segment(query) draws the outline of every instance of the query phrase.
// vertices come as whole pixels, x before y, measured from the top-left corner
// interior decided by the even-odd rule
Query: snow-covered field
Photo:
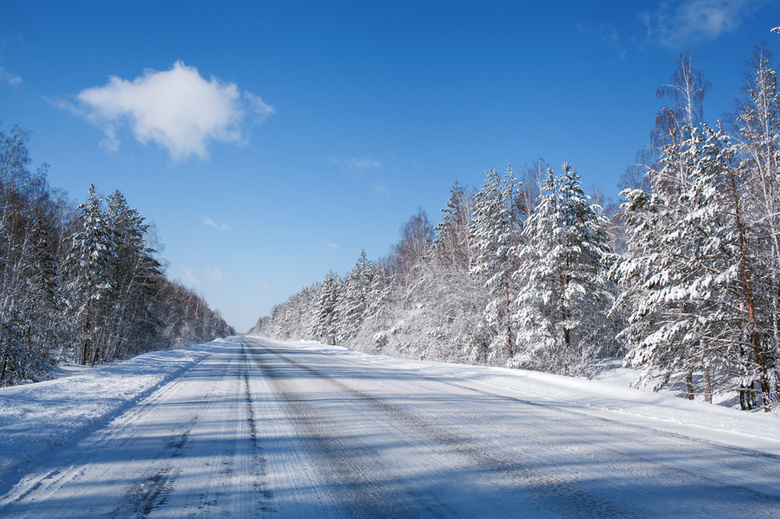
[[[411,361],[364,354],[318,343],[287,343],[252,337],[237,337],[183,350],[150,353],[122,363],[83,371],[39,384],[0,389],[0,517],[185,517],[189,516],[280,517],[780,517],[780,421],[777,414],[750,413],[626,387],[625,378],[591,381],[517,370]]]

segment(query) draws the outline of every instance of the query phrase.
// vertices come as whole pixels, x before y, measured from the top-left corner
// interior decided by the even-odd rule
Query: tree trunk
[[[712,383],[710,371],[709,369],[705,369],[703,374],[704,388],[704,399],[706,403],[712,403]]]
[[[694,392],[693,375],[693,371],[688,371],[685,378],[687,393],[687,398],[690,400],[694,400]]]

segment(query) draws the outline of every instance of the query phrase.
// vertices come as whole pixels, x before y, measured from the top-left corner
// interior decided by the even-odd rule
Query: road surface
[[[668,431],[591,412],[561,402],[553,403],[497,391],[479,383],[432,375],[339,354],[337,349],[303,347],[251,337],[237,337],[110,420],[36,457],[27,469],[0,485],[0,517],[564,517],[780,517],[780,460],[776,455]]]

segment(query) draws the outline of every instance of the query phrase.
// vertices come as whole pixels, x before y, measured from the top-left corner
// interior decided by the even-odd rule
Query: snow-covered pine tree
[[[342,297],[338,299],[337,312],[339,319],[339,332],[336,340],[338,344],[345,344],[356,336],[362,325],[368,310],[369,300],[369,292],[376,268],[367,258],[365,250],[362,250],[360,255],[352,269],[347,276],[342,286]]]
[[[499,361],[506,361],[514,356],[513,346],[515,329],[510,309],[515,293],[513,278],[517,267],[514,248],[518,242],[522,228],[522,215],[517,214],[515,199],[517,183],[509,166],[503,178],[494,170],[486,171],[486,181],[474,199],[474,210],[471,222],[470,244],[472,249],[471,273],[482,278],[492,297],[485,310],[485,317],[488,325],[492,330],[491,351],[489,355]]]
[[[523,367],[565,374],[580,374],[595,356],[610,351],[612,331],[607,315],[614,299],[614,293],[607,278],[609,251],[604,227],[606,223],[600,214],[600,208],[590,204],[580,185],[579,175],[568,164],[564,164],[562,173],[555,177],[550,169],[534,211],[526,222],[524,232],[525,241],[518,246],[519,268],[515,276],[520,289],[513,308],[515,320],[519,324],[516,364]]]
[[[102,200],[96,193],[94,185],[90,185],[87,201],[78,207],[82,228],[71,236],[71,245],[66,264],[68,292],[75,322],[74,332],[76,343],[74,347],[74,358],[84,365],[98,362],[104,357],[102,349],[106,336],[108,320],[112,311],[113,300],[112,295],[116,281],[113,277],[116,259],[114,236],[108,224],[105,211],[101,207]]]
[[[107,219],[113,233],[116,254],[113,277],[116,281],[113,287],[112,298],[115,302],[110,325],[113,337],[110,344],[110,350],[106,352],[106,358],[111,359],[132,353],[134,348],[146,348],[145,344],[153,341],[156,334],[163,325],[157,316],[155,301],[157,289],[156,283],[161,276],[161,265],[154,256],[155,251],[148,246],[148,235],[149,227],[137,210],[130,208],[122,192],[114,191],[107,199],[108,208]]]
[[[336,338],[338,334],[339,319],[340,317],[337,312],[338,308],[338,303],[341,293],[341,288],[342,282],[340,278],[334,271],[330,271],[326,276],[322,284],[317,315],[317,335],[324,343],[333,345],[337,344]]]
[[[703,98],[712,85],[705,80],[702,72],[695,67],[691,52],[681,54],[677,62],[677,67],[668,84],[658,87],[657,98],[671,102],[661,108],[656,116],[655,125],[650,135],[650,144],[638,154],[638,163],[630,167],[622,181],[624,191],[620,194],[629,201],[622,206],[623,216],[630,232],[635,232],[637,226],[646,228],[655,217],[661,223],[673,225],[680,194],[690,186],[691,165],[683,144],[691,139],[691,132],[701,123],[703,112]],[[615,313],[630,314],[647,295],[641,284],[626,283],[628,271],[622,271],[615,279],[622,280],[624,291],[614,309]],[[643,256],[643,249],[634,238],[626,237],[621,244],[627,249],[623,255],[628,259]],[[693,372],[687,372],[686,377],[688,397],[694,399]],[[648,323],[636,320],[630,328],[634,329]],[[643,223],[638,223],[637,218],[640,213],[648,217]],[[621,263],[621,268],[632,269],[628,263]],[[671,217],[670,223],[664,220]],[[621,334],[625,339],[629,335]]]
[[[652,178],[658,182],[674,174],[682,165],[688,173],[685,182],[674,191],[654,183],[652,195],[637,190],[623,194],[630,201],[624,205],[630,231],[631,246],[628,255],[612,270],[617,279],[629,287],[616,304],[630,304],[633,311],[623,335],[634,345],[626,360],[646,367],[645,376],[661,373],[661,387],[673,376],[685,373],[688,395],[692,395],[692,373],[702,373],[705,384],[705,399],[711,400],[714,375],[719,373],[746,380],[758,380],[766,394],[765,401],[768,407],[769,383],[773,359],[767,347],[768,319],[762,308],[755,270],[755,253],[760,234],[751,229],[743,214],[745,187],[734,160],[735,150],[722,129],[715,131],[703,124],[687,131],[689,138],[681,143],[672,142],[664,148],[659,175]]]
[[[434,228],[435,236],[432,245],[432,252],[438,263],[444,267],[460,270],[468,270],[470,261],[469,233],[471,209],[471,199],[456,179],[451,189],[451,194],[446,206],[442,211],[444,213],[441,222]]]
[[[683,362],[692,342],[699,340],[690,332],[696,325],[697,308],[686,297],[679,285],[685,282],[696,268],[693,264],[696,244],[690,233],[691,228],[682,224],[690,211],[686,206],[688,183],[702,135],[698,132],[682,143],[675,139],[665,146],[657,167],[650,176],[652,192],[648,193],[641,189],[625,190],[620,195],[627,199],[622,208],[628,231],[628,251],[613,267],[611,276],[625,288],[615,304],[615,309],[622,309],[629,314],[628,325],[621,335],[631,348],[626,361],[646,368],[641,379],[645,380],[660,373],[661,381],[655,388],[659,389],[668,382],[671,376],[690,368]],[[685,181],[671,188],[670,179],[681,179],[680,169],[684,170]],[[694,394],[690,379],[688,394]]]

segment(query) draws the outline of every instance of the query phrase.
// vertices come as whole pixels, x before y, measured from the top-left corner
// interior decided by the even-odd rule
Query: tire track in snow
[[[217,348],[191,370],[178,370],[178,376],[165,376],[167,381],[100,427],[92,427],[71,445],[62,446],[31,467],[5,495],[0,494],[0,517],[152,517],[158,514],[195,517],[208,516],[252,516],[273,512],[272,493],[265,485],[265,472],[261,438],[257,433],[254,399],[250,382],[259,372],[242,353],[239,343]]]
[[[41,472],[34,471],[20,475],[16,481],[9,481],[1,491],[5,491],[5,495],[0,496],[0,516],[13,511],[16,504],[29,499],[42,501],[60,494],[65,486],[75,486],[60,506],[62,516],[72,516],[67,511],[77,509],[79,500],[93,486],[105,479],[106,475],[116,471],[119,462],[110,457],[111,452],[130,450],[139,440],[139,436],[126,435],[123,425],[133,426],[158,403],[177,392],[183,383],[184,376],[207,359],[203,358],[166,376],[161,381],[148,388],[123,404],[118,409],[92,421],[89,426],[80,429],[58,444],[53,453],[50,448],[37,453],[35,463],[29,462],[30,467],[51,465],[53,459],[65,465]],[[83,450],[96,452],[101,463],[94,465],[84,465],[79,447]]]
[[[547,404],[474,387],[454,381],[439,379],[404,370],[377,370],[374,365],[340,364],[338,357],[315,352],[300,351],[303,361],[293,359],[286,350],[259,342],[259,346],[305,373],[350,394],[357,400],[366,401],[395,421],[399,421],[470,459],[474,465],[505,473],[506,488],[524,487],[538,493],[546,513],[562,516],[661,517],[684,510],[718,514],[723,508],[754,517],[775,517],[780,507],[778,469],[773,456],[731,445],[705,441],[635,423],[628,423],[551,402]],[[458,389],[465,398],[435,400],[445,405],[435,405],[433,421],[425,418],[425,395],[442,394],[442,383]],[[721,464],[717,474],[707,473],[713,459],[719,459]],[[467,421],[456,416],[464,410],[474,409]],[[501,415],[502,402],[510,404],[508,416]],[[517,403],[534,411],[527,415],[519,411]],[[468,394],[489,397],[490,401],[470,398]],[[377,391],[390,398],[377,398]],[[398,395],[406,399],[407,405],[397,399]],[[363,380],[356,387],[351,380]],[[545,438],[546,430],[553,433],[550,438]],[[337,363],[322,362],[333,358]],[[483,400],[489,407],[481,409]],[[526,437],[529,431],[536,437]]]
[[[358,463],[349,453],[350,447],[344,444],[339,438],[320,426],[315,410],[301,399],[296,397],[296,393],[284,380],[287,376],[263,362],[253,353],[255,359],[276,390],[277,395],[285,402],[300,430],[305,433],[302,438],[327,459],[327,463],[319,463],[318,468],[328,480],[337,485],[338,498],[344,504],[340,507],[352,517],[410,517],[409,510],[398,508],[371,477],[371,471]],[[442,517],[431,510],[430,517]]]
[[[467,458],[471,464],[482,468],[484,472],[493,474],[503,483],[504,491],[516,494],[517,499],[525,502],[540,515],[583,517],[636,517],[642,515],[640,510],[620,499],[609,500],[583,492],[565,480],[531,467],[531,464],[515,458],[502,457],[479,441],[467,436],[462,436],[431,422],[424,420],[420,415],[389,403],[370,394],[352,387],[333,377],[309,366],[298,362],[277,351],[261,346],[278,358],[353,396],[356,400],[370,405],[392,419],[417,432],[442,447]],[[338,448],[338,436],[326,436],[321,447],[338,460],[344,458],[344,450]],[[285,377],[276,374],[255,355],[261,367],[265,369],[276,385]],[[307,407],[302,402],[287,394],[282,386],[281,391],[292,407]],[[371,488],[371,480],[349,480],[351,485],[356,485],[363,491]],[[319,438],[330,432],[318,430],[315,437]],[[356,470],[349,465],[344,472],[349,476],[349,469]]]
[[[57,455],[56,453],[74,446],[97,431],[105,428],[113,421],[138,409],[139,405],[145,401],[158,397],[160,393],[191,371],[195,369],[209,357],[199,352],[198,357],[165,374],[161,379],[151,384],[136,394],[111,408],[108,412],[85,421],[82,425],[62,435],[60,431],[52,432],[52,442],[37,449],[0,470],[0,497],[9,492],[13,487],[21,482],[31,467],[40,465],[43,460]],[[61,471],[57,470],[49,474],[42,479],[52,479],[58,476],[62,477]],[[0,507],[5,506],[0,498]]]
[[[255,410],[255,404],[251,389],[249,369],[249,361],[246,350],[246,342],[241,340],[241,349],[243,377],[247,421],[249,429],[251,446],[250,451],[255,462],[253,470],[253,491],[262,497],[257,502],[256,511],[271,513],[277,511],[272,503],[274,496],[273,491],[267,487],[266,477],[267,463],[259,437],[258,422]]]

